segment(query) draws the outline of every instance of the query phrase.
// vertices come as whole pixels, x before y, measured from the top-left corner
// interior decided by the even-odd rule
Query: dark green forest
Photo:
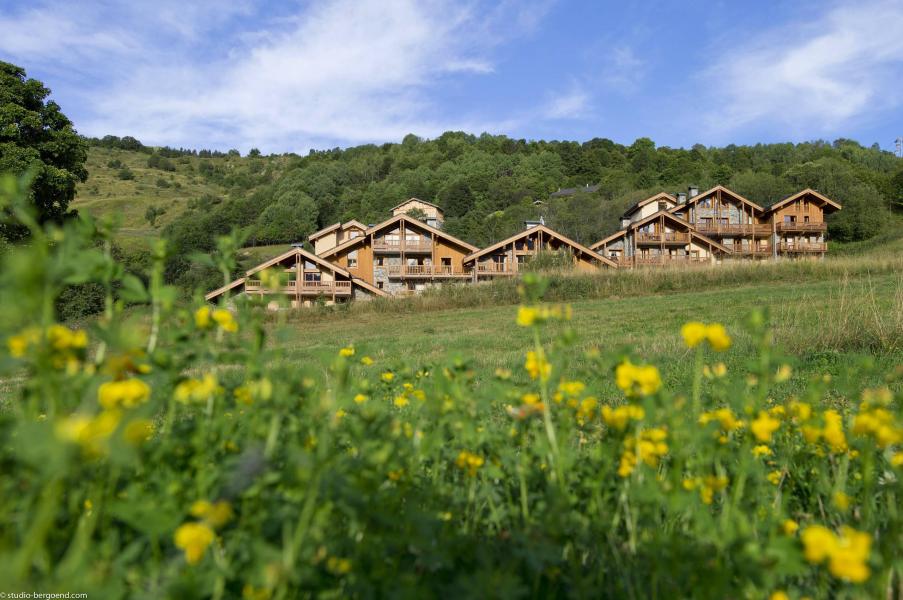
[[[855,241],[875,236],[888,222],[891,212],[903,209],[903,162],[891,153],[846,140],[708,148],[699,144],[689,149],[658,148],[652,140],[644,137],[627,146],[599,137],[586,142],[518,140],[503,136],[449,132],[429,141],[409,134],[402,142],[319,151],[293,159],[279,178],[247,195],[239,194],[213,206],[195,206],[163,231],[175,245],[168,272],[173,279],[189,287],[207,279],[207,275],[187,263],[191,250],[212,250],[215,236],[242,227],[247,246],[302,241],[312,232],[340,220],[356,218],[366,223],[381,222],[398,202],[412,196],[436,203],[445,210],[447,231],[479,246],[501,239],[522,228],[522,221],[542,215],[550,226],[584,243],[591,243],[617,228],[619,214],[632,203],[655,192],[684,190],[691,184],[704,189],[720,183],[765,206],[809,186],[841,202],[845,209],[831,218],[829,236],[834,241]],[[598,191],[551,198],[556,189],[599,184]],[[250,161],[267,159],[249,156]]]

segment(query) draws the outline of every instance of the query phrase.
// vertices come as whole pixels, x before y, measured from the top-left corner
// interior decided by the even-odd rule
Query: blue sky
[[[53,90],[53,97],[84,135],[133,135],[147,144],[282,152],[400,140],[408,132],[431,138],[448,129],[504,134],[519,138],[584,140],[604,136],[626,144],[643,135],[669,147],[848,138],[890,149],[903,128],[903,0],[710,2],[524,0],[487,2],[414,0],[321,0],[313,2],[174,0],[115,2],[108,0],[1,0],[0,13],[0,58],[21,65]]]

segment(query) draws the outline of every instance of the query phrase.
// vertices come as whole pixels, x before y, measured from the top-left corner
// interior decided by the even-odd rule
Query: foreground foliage
[[[522,279],[523,304],[511,318],[534,335],[520,370],[478,379],[465,359],[424,365],[411,356],[379,363],[353,347],[338,348],[330,365],[287,363],[268,344],[263,312],[251,299],[220,307],[175,305],[175,291],[161,283],[166,248],[157,247],[149,287],[123,272],[109,252],[109,231],[82,221],[60,229],[38,226],[21,203],[9,208],[31,231],[33,243],[3,257],[0,332],[7,343],[0,365],[16,388],[1,411],[0,578],[8,588],[88,592],[101,597],[286,598],[305,594],[438,597],[484,595],[507,597],[563,595],[605,597],[876,597],[900,586],[902,522],[898,509],[903,462],[898,371],[870,390],[818,376],[795,398],[780,393],[793,369],[775,346],[764,314],[751,314],[747,326],[759,350],[743,369],[727,370],[722,361],[733,348],[733,334],[718,323],[687,322],[680,332],[694,376],[689,390],[669,390],[656,367],[629,353],[595,349],[580,366],[568,363],[566,348],[575,342],[568,306],[541,303],[545,283],[533,275]],[[55,322],[54,301],[66,284],[92,282],[106,290],[105,315],[86,330],[74,330]],[[121,309],[123,301],[149,304],[150,317],[135,319]],[[616,384],[617,394],[595,388],[599,372]],[[8,180],[1,191],[7,202],[18,192]]]

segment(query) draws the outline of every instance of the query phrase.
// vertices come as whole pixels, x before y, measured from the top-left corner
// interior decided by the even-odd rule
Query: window
[[[795,223],[795,221],[796,217],[792,215],[785,215],[784,218],[784,223],[787,224],[791,224]]]
[[[809,223],[810,221],[810,219],[808,215],[804,216],[804,221],[805,223]]]
[[[383,289],[384,283],[383,281],[377,281],[377,288],[379,289]]]
[[[668,204],[665,202],[659,202],[658,205],[658,210],[660,211],[664,211],[668,210]]]
[[[348,265],[347,263],[348,268],[356,268],[358,264],[357,257],[357,250],[348,253],[348,259],[347,257]]]
[[[377,256],[376,259],[376,265],[379,266],[383,266],[384,264],[384,257],[382,256]]]

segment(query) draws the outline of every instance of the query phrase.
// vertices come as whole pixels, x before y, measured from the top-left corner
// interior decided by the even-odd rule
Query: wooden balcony
[[[747,256],[769,256],[773,253],[770,247],[757,246],[737,244],[726,246],[731,249],[732,253],[736,255]]]
[[[514,268],[512,263],[497,263],[491,262],[489,263],[478,263],[476,266],[476,272],[478,276],[510,275],[516,274],[517,272]]]
[[[771,226],[767,224],[731,224],[707,223],[697,223],[695,226],[699,232],[710,237],[715,236],[736,236],[759,235],[764,236],[771,233]]]
[[[827,230],[827,224],[823,222],[817,223],[793,222],[778,222],[776,225],[776,231],[781,232],[823,232]]]
[[[455,268],[451,266],[437,265],[385,265],[381,267],[375,267],[384,269],[389,277],[431,278],[445,278],[468,277],[472,274],[469,269]]]
[[[636,242],[639,244],[670,244],[674,243],[679,244],[684,244],[689,243],[691,234],[682,232],[636,232]]]
[[[805,242],[793,243],[781,242],[778,247],[779,252],[784,253],[821,253],[827,251],[827,243],[819,243]]]
[[[352,285],[350,281],[302,281],[300,287],[295,280],[290,280],[285,283],[281,290],[273,290],[262,285],[260,279],[248,279],[245,283],[245,291],[265,294],[280,293],[291,295],[350,295],[352,291]]]
[[[433,247],[432,240],[428,239],[410,240],[391,240],[384,238],[377,238],[373,240],[373,249],[377,252],[387,252],[391,253],[406,252],[432,252]]]
[[[665,255],[663,256],[638,256],[621,258],[615,261],[618,265],[627,267],[632,266],[640,267],[647,266],[684,266],[708,264],[711,260],[707,257],[683,256],[673,256]]]

